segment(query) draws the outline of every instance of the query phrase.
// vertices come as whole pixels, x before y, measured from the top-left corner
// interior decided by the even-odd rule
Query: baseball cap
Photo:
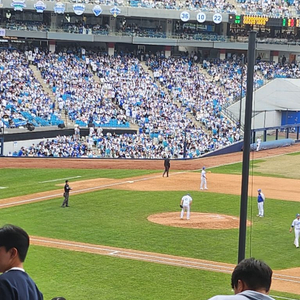
[[[296,217],[300,216],[299,212],[298,214],[297,212]]]
[[[204,165],[202,169],[206,169],[206,167]]]
[[[258,192],[261,192],[261,189],[258,189]]]

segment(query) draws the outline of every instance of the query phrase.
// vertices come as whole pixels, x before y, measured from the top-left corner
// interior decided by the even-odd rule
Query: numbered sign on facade
[[[204,23],[206,20],[206,14],[202,12],[199,12],[197,15],[197,21],[200,23]]]
[[[186,22],[190,19],[190,13],[187,11],[183,11],[182,13],[181,11],[180,17],[181,21]]]
[[[222,15],[219,13],[217,13],[213,15],[213,22],[216,24],[220,24],[222,21]]]

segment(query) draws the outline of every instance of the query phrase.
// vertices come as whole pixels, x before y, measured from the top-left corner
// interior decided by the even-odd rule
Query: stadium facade
[[[244,33],[252,29],[258,30],[257,56],[263,60],[278,62],[284,57],[289,61],[300,61],[300,55],[298,43],[299,20],[296,15],[291,17],[255,15],[247,16],[241,11],[239,15],[224,11],[193,7],[191,11],[187,8],[168,9],[166,5],[161,8],[152,8],[138,1],[131,1],[126,4],[120,1],[113,3],[92,3],[88,1],[83,2],[26,1],[20,0],[3,0],[1,6],[2,15],[1,44],[9,43],[14,46],[26,43],[39,47],[47,48],[51,51],[55,51],[60,46],[72,44],[88,48],[97,48],[108,52],[111,56],[116,51],[128,50],[137,52],[162,51],[165,57],[184,51],[198,51],[202,58],[228,58],[234,53],[246,53],[248,40]],[[285,37],[292,33],[293,38]]]

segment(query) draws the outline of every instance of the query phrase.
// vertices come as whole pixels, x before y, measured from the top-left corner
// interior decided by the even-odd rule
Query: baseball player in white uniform
[[[291,233],[294,228],[295,237],[294,244],[296,247],[297,248],[299,248],[299,244],[300,230],[300,216],[299,212],[296,216],[296,220],[295,218],[292,223],[290,229],[290,231]]]
[[[180,218],[183,219],[184,214],[185,210],[187,212],[186,215],[188,221],[190,218],[190,209],[192,202],[192,196],[191,198],[190,194],[187,194],[182,197],[180,205],[181,209],[181,213]]]
[[[207,185],[206,170],[206,169],[207,168],[203,167],[201,173],[201,179],[200,190],[203,190],[203,188],[205,189],[209,189],[207,187]]]
[[[258,138],[257,140],[257,144],[256,151],[259,151],[261,147],[261,138]]]

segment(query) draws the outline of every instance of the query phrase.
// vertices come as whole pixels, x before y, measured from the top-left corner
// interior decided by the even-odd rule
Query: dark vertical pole
[[[239,125],[241,129],[241,113],[242,107],[243,91],[243,80],[244,64],[244,54],[242,54],[241,63],[241,89],[240,93],[241,93],[240,99],[239,114]]]
[[[253,130],[252,139],[252,143],[255,143],[256,141],[256,132],[257,131]]]
[[[184,155],[184,161],[186,158],[186,146],[187,148],[186,141],[186,130],[187,130],[185,127],[184,134],[184,152],[183,157]]]
[[[4,124],[1,129],[2,131],[2,137],[0,142],[1,142],[0,148],[1,146],[0,156],[3,156],[4,150]]]
[[[253,100],[253,83],[255,54],[256,31],[251,31],[249,35],[248,50],[248,56],[247,63],[248,61],[247,78],[247,85],[246,102],[245,111],[244,134],[244,144],[243,157],[242,180],[241,194],[240,215],[239,238],[238,263],[245,258],[246,234],[247,210],[249,171],[250,148],[251,132],[252,104]]]

